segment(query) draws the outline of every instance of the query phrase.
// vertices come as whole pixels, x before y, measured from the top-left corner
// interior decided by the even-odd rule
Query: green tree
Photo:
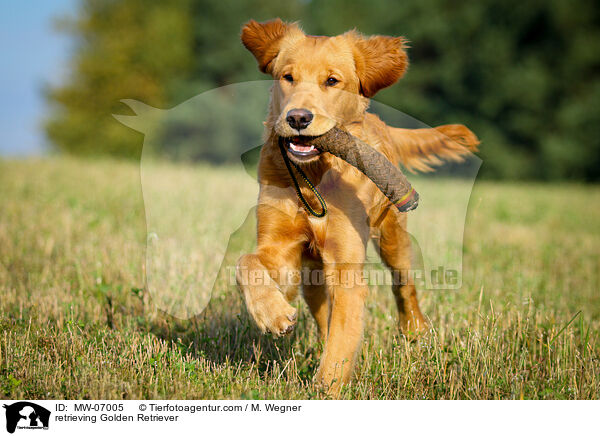
[[[477,2],[426,0],[407,0],[397,3],[368,0],[353,0],[353,8],[343,7],[343,0],[313,0],[308,11],[310,18],[304,20],[310,32],[335,34],[354,26],[363,32],[406,36],[411,42],[409,71],[399,84],[378,94],[377,99],[431,125],[460,122],[468,125],[483,139],[480,156],[484,159],[483,173],[491,177],[552,179],[557,178],[600,180],[600,4],[592,0],[534,0],[525,2],[518,0],[484,0]]]
[[[267,20],[275,15],[290,19],[298,15],[298,2],[290,1],[279,4],[266,1],[243,1],[234,3],[200,0],[178,0],[167,2],[156,0],[82,0],[76,18],[61,21],[59,29],[69,32],[74,38],[75,48],[70,65],[70,75],[64,83],[46,92],[51,111],[46,123],[47,136],[59,150],[80,155],[97,155],[106,154],[129,157],[139,157],[142,142],[140,136],[113,119],[111,113],[131,113],[120,103],[120,99],[135,99],[156,107],[165,108],[175,105],[203,91],[235,82],[262,78],[238,39],[242,23],[252,18]],[[186,136],[184,141],[171,127],[165,130],[174,136],[165,140],[172,148],[183,147],[188,149],[168,152],[173,156],[195,156],[212,158],[213,154],[192,151],[193,139]],[[230,151],[228,156],[217,154],[216,161],[232,160],[236,150]]]
[[[130,97],[161,108],[171,107],[206,90],[233,83],[266,78],[258,72],[254,60],[239,43],[240,27],[249,19],[265,20],[278,16],[288,20],[300,20],[307,33],[333,35],[355,28],[366,34],[404,35],[411,41],[409,71],[399,84],[379,93],[375,98],[430,125],[461,122],[472,128],[482,138],[483,175],[499,178],[516,178],[600,180],[600,4],[593,0],[483,0],[476,2],[429,0],[407,0],[393,3],[386,0],[326,0],[254,1],[176,0],[168,3],[155,0],[82,0],[78,15],[64,26],[78,42],[71,63],[71,77],[62,85],[49,90],[48,97],[53,109],[47,123],[47,134],[58,149],[73,153],[138,156],[141,144],[140,137],[114,120],[110,113],[128,113],[118,100]],[[185,123],[193,122],[193,114],[166,129],[164,143],[173,149],[168,155],[221,162],[236,159],[236,147],[230,144],[218,151],[195,149],[194,134],[201,134],[202,129],[186,129]]]
[[[192,72],[193,40],[191,24],[188,18],[190,4],[188,0],[165,2],[154,0],[84,0],[75,19],[63,21],[60,26],[75,37],[76,45],[70,68],[70,75],[64,84],[48,91],[48,98],[54,108],[46,125],[47,136],[61,150],[72,153],[86,155],[108,154],[132,157],[138,156],[141,149],[140,137],[114,120],[110,114],[124,110],[120,100],[124,98],[138,99],[154,106],[165,106],[172,98],[170,86],[173,81],[187,79]]]

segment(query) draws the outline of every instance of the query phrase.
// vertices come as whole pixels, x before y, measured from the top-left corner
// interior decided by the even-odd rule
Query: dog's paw
[[[291,332],[295,326],[297,319],[297,310],[288,303],[280,292],[274,292],[254,301],[249,307],[249,311],[260,330],[264,333],[270,333],[277,337],[285,336]]]
[[[405,338],[412,342],[426,336],[430,330],[430,326],[420,312],[416,313],[412,313],[408,316],[404,315],[400,315],[399,322],[400,329]]]
[[[314,387],[318,390],[331,398],[336,399],[340,396],[341,384],[339,378],[339,374],[336,374],[332,371],[327,371],[321,365],[314,377],[313,382]]]

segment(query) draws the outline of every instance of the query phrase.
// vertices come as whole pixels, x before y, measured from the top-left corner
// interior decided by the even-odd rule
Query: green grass
[[[290,337],[277,341],[259,334],[250,323],[238,293],[229,286],[218,286],[203,314],[185,322],[159,311],[144,286],[143,272],[146,228],[138,165],[113,161],[55,159],[0,162],[0,398],[116,398],[326,398],[310,384],[321,350],[314,323],[302,301],[297,329]],[[465,233],[463,288],[457,292],[421,291],[422,308],[435,330],[427,337],[415,343],[406,341],[397,331],[395,309],[389,288],[373,288],[369,297],[365,336],[354,382],[343,391],[343,398],[360,399],[599,399],[600,378],[600,188],[596,186],[523,184],[478,182],[471,198]],[[211,198],[205,206],[214,216],[197,224],[217,234],[228,233],[232,222],[241,222],[248,210],[235,203],[236,198],[255,199],[256,186],[230,169],[158,164],[165,181],[212,187],[210,192],[199,192],[194,201]],[[227,190],[230,183],[248,187],[244,192]],[[208,248],[201,262],[212,260]],[[252,246],[251,235],[241,245]]]

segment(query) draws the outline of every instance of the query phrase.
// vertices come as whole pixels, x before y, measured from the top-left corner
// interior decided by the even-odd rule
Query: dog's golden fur
[[[242,30],[242,43],[257,59],[260,70],[275,78],[266,124],[266,142],[262,149],[259,166],[260,193],[257,210],[258,228],[256,253],[241,256],[238,265],[238,285],[243,294],[250,314],[260,329],[278,336],[288,333],[295,325],[296,309],[289,304],[298,292],[297,280],[289,280],[304,267],[325,272],[326,283],[302,283],[303,295],[317,324],[325,346],[316,378],[334,394],[350,379],[362,336],[365,299],[369,288],[359,280],[344,283],[339,277],[359,276],[363,269],[367,242],[375,232],[382,260],[391,269],[400,273],[401,280],[392,287],[399,313],[400,326],[405,333],[424,331],[428,327],[418,305],[415,288],[407,274],[410,267],[410,241],[406,229],[407,216],[394,209],[373,183],[352,166],[327,153],[303,159],[290,154],[290,159],[301,165],[328,203],[328,213],[323,219],[309,216],[297,198],[278,146],[279,138],[322,135],[334,126],[342,127],[380,151],[393,163],[428,172],[443,159],[460,160],[461,156],[475,149],[478,143],[476,136],[464,125],[446,125],[431,129],[408,130],[388,126],[375,115],[366,112],[370,98],[383,88],[392,85],[404,74],[408,64],[404,39],[384,36],[365,37],[353,31],[334,37],[318,37],[305,35],[298,25],[285,23],[278,19],[266,23],[248,22]],[[305,109],[315,115],[309,125],[299,130],[293,128],[286,116],[291,109]],[[315,210],[321,210],[314,194],[303,184],[302,193]],[[248,281],[248,272],[265,280]]]

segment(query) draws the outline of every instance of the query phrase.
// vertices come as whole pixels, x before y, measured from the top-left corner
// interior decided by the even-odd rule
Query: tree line
[[[385,0],[288,0],[284,2],[265,1],[155,0],[81,0],[75,16],[58,20],[59,29],[73,35],[75,47],[70,60],[69,77],[60,85],[45,90],[50,109],[45,126],[48,138],[58,150],[79,155],[111,155],[138,159],[142,142],[141,136],[117,122],[111,113],[131,114],[119,100],[126,98],[137,99],[155,107],[168,108],[214,87],[267,78],[258,72],[254,59],[239,42],[240,27],[250,19],[265,20],[277,17],[290,21],[299,21],[308,34],[335,35],[354,28],[365,34],[403,35],[410,41],[408,73],[398,84],[379,93],[375,99],[430,125],[465,122],[481,139],[482,175],[488,178],[598,181],[600,177],[600,4],[593,0],[483,0],[476,2],[429,0],[405,0],[399,3]],[[234,142],[209,150],[199,149],[195,137],[203,131],[192,129],[185,135],[185,121],[176,128],[163,129],[165,153],[175,158],[225,163],[240,159]],[[212,118],[218,127],[227,129],[231,120]]]

